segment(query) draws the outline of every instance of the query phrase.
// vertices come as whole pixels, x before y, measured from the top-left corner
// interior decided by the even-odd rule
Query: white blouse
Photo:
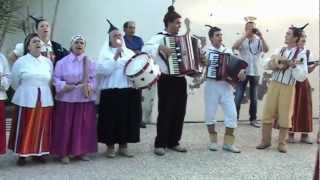
[[[124,72],[124,69],[125,65],[129,59],[133,56],[134,56],[134,52],[126,48],[123,48],[122,56],[116,60],[113,59],[115,53],[117,49],[115,48],[111,48],[107,45],[102,48],[102,49],[100,53],[98,61],[96,63],[96,69],[97,77],[99,78],[98,83],[98,89],[104,89],[123,88],[127,88],[132,87],[132,84],[128,79]]]
[[[6,91],[9,87],[10,85],[9,81],[10,69],[9,64],[5,56],[1,53],[0,54],[0,100],[4,100],[7,99]]]
[[[35,57],[30,54],[26,54],[18,59],[13,65],[12,69],[11,80],[11,86],[15,89],[15,93],[12,99],[12,102],[17,105],[25,107],[32,107],[30,108],[36,107],[38,92],[40,92],[40,101],[42,107],[46,107],[53,106],[53,99],[50,86],[51,86],[52,75],[53,69],[53,65],[51,61],[47,58],[43,56]]]

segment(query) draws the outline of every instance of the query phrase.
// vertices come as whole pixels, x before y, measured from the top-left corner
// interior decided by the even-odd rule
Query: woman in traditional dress
[[[0,154],[4,154],[6,151],[6,145],[5,120],[5,100],[7,99],[6,90],[8,90],[9,86],[9,82],[8,78],[10,71],[8,62],[5,56],[1,53],[0,54]]]
[[[311,139],[309,138],[308,133],[311,133],[313,129],[313,125],[312,98],[312,92],[309,80],[307,78],[305,81],[296,83],[295,105],[294,112],[292,118],[292,127],[289,131],[289,135],[288,142],[291,143],[295,143],[294,136],[295,132],[301,132],[301,137],[300,142],[302,143],[311,144],[313,143]],[[308,71],[309,73],[313,72],[317,65],[318,64],[310,64],[311,61],[310,56],[310,50],[305,48],[306,39],[306,35],[303,31],[303,34],[299,41],[298,45],[301,51],[306,51],[307,59],[309,65],[308,66]]]
[[[19,158],[17,164],[22,166],[26,164],[26,157],[32,157],[33,160],[43,163],[46,161],[43,155],[49,154],[51,135],[51,128],[53,100],[50,87],[52,78],[53,66],[51,60],[41,55],[41,41],[39,35],[35,33],[31,33],[26,38],[24,44],[24,56],[20,57],[14,64],[12,68],[11,81],[11,86],[16,90],[12,99],[12,103],[15,104],[15,108],[9,142],[9,148],[19,155]]]
[[[51,154],[59,156],[62,162],[66,164],[70,162],[70,156],[74,156],[78,159],[86,161],[90,160],[86,155],[89,153],[93,153],[97,152],[96,122],[95,99],[95,89],[96,85],[95,76],[95,66],[92,61],[89,60],[85,54],[85,38],[80,35],[75,35],[71,41],[71,53],[59,61],[56,65],[54,72],[54,84],[56,91],[55,100],[56,98],[56,103],[53,127],[53,137],[51,149]]]
[[[109,36],[101,50],[99,59],[96,64],[97,70],[97,75],[102,78],[99,87],[101,91],[99,108],[98,129],[98,141],[107,145],[107,157],[111,158],[115,157],[115,144],[119,144],[119,149],[118,154],[127,157],[132,157],[133,155],[128,152],[127,143],[135,143],[140,141],[140,133],[139,126],[141,118],[141,112],[138,110],[141,109],[141,97],[137,90],[132,88],[132,84],[124,73],[124,68],[126,63],[134,54],[134,52],[126,48],[124,44],[123,37],[119,30],[110,23]]]

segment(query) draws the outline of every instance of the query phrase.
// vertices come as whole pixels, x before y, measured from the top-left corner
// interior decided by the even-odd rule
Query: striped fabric
[[[52,107],[41,107],[39,99],[35,108],[29,108],[17,106],[15,108],[12,123],[12,127],[9,140],[9,149],[13,150],[16,153],[23,157],[34,156],[38,156],[46,154],[49,154],[50,143],[51,139],[52,119]]]
[[[5,124],[5,102],[0,100],[0,154],[4,154],[6,151],[6,141]]]
[[[272,76],[272,80],[274,80],[280,83],[285,85],[289,85],[291,86],[295,85],[296,81],[294,77],[293,78],[293,73],[292,68],[289,68],[285,70],[281,70],[273,71]],[[281,55],[286,57],[291,61],[297,57],[298,56],[296,55],[300,53],[295,51],[298,49],[294,48],[288,51],[287,49],[282,49],[280,53]]]
[[[292,74],[292,69],[288,69],[284,71],[274,71],[272,74],[272,80],[274,80],[281,83],[282,84],[288,85],[292,86],[295,85],[296,80],[294,78]]]

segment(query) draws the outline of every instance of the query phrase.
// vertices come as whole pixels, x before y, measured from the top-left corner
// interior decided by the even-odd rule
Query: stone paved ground
[[[110,159],[104,157],[105,146],[100,144],[99,147],[99,153],[91,156],[92,161],[88,162],[73,161],[68,165],[63,165],[59,162],[55,160],[50,160],[47,164],[42,165],[31,163],[24,167],[17,167],[15,164],[16,157],[10,152],[5,155],[0,157],[0,180],[31,179],[40,180],[49,179],[55,180],[112,179],[192,179],[199,180],[203,179],[242,180],[254,180],[259,179],[264,180],[307,180],[312,178],[314,167],[317,145],[306,145],[298,143],[289,146],[289,152],[286,154],[278,153],[276,146],[277,140],[274,138],[272,148],[264,151],[259,151],[254,148],[260,140],[260,129],[253,128],[247,125],[247,122],[241,122],[237,131],[237,144],[242,150],[242,154],[233,154],[220,150],[216,152],[208,152],[207,145],[208,138],[204,124],[200,123],[185,124],[183,133],[182,144],[188,147],[188,153],[184,154],[168,151],[165,156],[159,157],[153,154],[153,139],[155,135],[156,129],[154,125],[149,125],[148,128],[141,131],[141,143],[130,145],[130,149],[136,156],[130,159],[121,157]],[[219,140],[221,145],[224,131],[222,123],[219,123]],[[277,131],[274,131],[273,138],[277,135]],[[319,128],[315,120],[315,129]],[[313,133],[311,138],[315,139],[315,133]]]

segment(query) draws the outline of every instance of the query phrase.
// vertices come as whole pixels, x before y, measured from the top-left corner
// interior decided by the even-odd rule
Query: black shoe
[[[257,120],[250,120],[250,125],[257,128],[260,128],[261,126],[258,122]]]
[[[140,123],[140,128],[146,128],[146,124],[143,122]]]
[[[44,164],[45,162],[46,164],[46,159],[44,157],[40,156],[33,156],[32,159],[33,161]]]
[[[19,166],[23,166],[26,165],[27,161],[26,163],[26,158],[24,157],[19,157],[17,161],[17,165]]]

